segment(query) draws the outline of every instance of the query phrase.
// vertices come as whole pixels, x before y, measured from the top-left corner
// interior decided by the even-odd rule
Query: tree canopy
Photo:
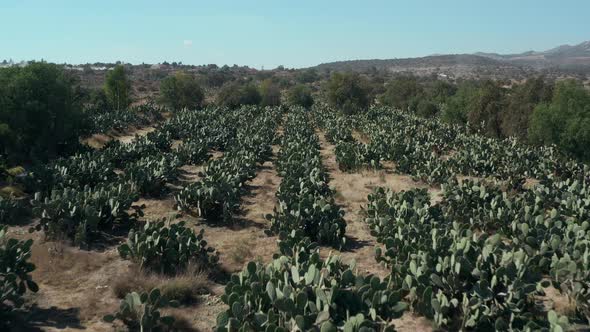
[[[356,73],[341,73],[337,72],[332,74],[329,80],[326,84],[326,93],[329,104],[339,110],[346,114],[352,114],[364,111],[367,109],[370,104],[368,81]]]
[[[127,76],[125,69],[122,65],[118,65],[107,73],[104,89],[111,107],[119,110],[127,108],[131,102],[131,84]]]
[[[552,98],[550,102],[544,102],[535,107],[531,118],[531,122],[529,130],[529,137],[531,142],[539,144],[555,144],[563,150],[578,158],[586,161],[590,160],[590,109],[590,93],[578,82],[572,80],[557,82]]]
[[[175,110],[179,110],[184,108],[193,109],[197,109],[202,106],[204,99],[204,94],[203,90],[197,81],[192,75],[179,71],[163,80],[160,85],[161,102]]]
[[[301,106],[307,108],[311,107],[315,103],[313,98],[311,89],[306,85],[302,84],[298,84],[289,89],[287,93],[287,101],[289,105],[297,106]]]
[[[0,154],[5,154],[8,160],[12,162],[35,160],[46,160],[69,150],[78,143],[78,137],[83,125],[83,113],[74,88],[75,80],[58,65],[37,62],[22,68],[16,67],[0,69]]]
[[[258,105],[261,100],[261,96],[257,88],[251,83],[242,83],[235,81],[226,84],[222,87],[217,96],[217,104],[224,107],[235,108],[241,105]]]
[[[270,78],[263,81],[260,86],[261,104],[263,106],[277,106],[281,104],[281,92],[278,86]]]

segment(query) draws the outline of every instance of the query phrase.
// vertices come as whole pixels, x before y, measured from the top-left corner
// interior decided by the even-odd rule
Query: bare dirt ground
[[[367,196],[377,187],[387,187],[397,191],[407,190],[418,187],[429,187],[422,183],[413,181],[410,176],[394,174],[390,165],[386,165],[383,169],[375,170],[364,170],[354,173],[347,173],[339,170],[334,151],[336,147],[327,141],[323,132],[317,131],[321,146],[321,154],[326,168],[330,175],[330,186],[336,191],[335,198],[336,202],[345,212],[344,218],[347,222],[346,235],[349,245],[347,249],[339,253],[345,262],[355,260],[359,272],[374,274],[384,279],[389,273],[387,268],[377,263],[374,258],[374,249],[377,243],[364,222],[363,208],[367,205]],[[432,331],[432,324],[425,318],[416,316],[407,311],[400,319],[393,320],[397,331]],[[436,193],[436,188],[431,190]],[[323,249],[324,252],[331,249]]]
[[[140,128],[133,127],[129,128],[123,132],[117,132],[115,131],[108,133],[95,134],[89,137],[82,140],[82,143],[96,149],[100,149],[109,142],[113,140],[118,140],[124,143],[129,143],[134,140],[136,135],[143,136],[155,130],[155,126],[149,126]]]

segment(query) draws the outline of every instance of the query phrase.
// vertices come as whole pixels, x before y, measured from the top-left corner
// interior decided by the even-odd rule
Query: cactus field
[[[134,113],[96,114],[89,145],[70,157],[57,159],[16,175],[9,185],[23,192],[0,197],[0,330],[26,331],[348,331],[582,331],[590,328],[590,167],[565,157],[554,147],[533,147],[512,139],[497,140],[438,120],[421,118],[386,107],[375,106],[362,114],[346,116],[321,104],[306,108],[244,106],[236,109],[212,108],[171,112],[153,105],[144,105]],[[142,133],[122,140],[131,125]]]

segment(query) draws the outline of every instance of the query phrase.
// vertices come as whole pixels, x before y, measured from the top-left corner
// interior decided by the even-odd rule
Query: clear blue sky
[[[74,63],[123,61],[132,63],[178,61],[188,64],[235,64],[271,68],[281,65],[288,67],[304,67],[335,60],[413,57],[441,53],[464,53],[487,51],[506,53],[548,49],[566,43],[574,44],[590,39],[590,0],[533,1],[529,0],[488,0],[346,1],[299,0],[295,1],[225,1],[221,0],[195,1],[57,0],[0,0],[0,59],[39,60]]]

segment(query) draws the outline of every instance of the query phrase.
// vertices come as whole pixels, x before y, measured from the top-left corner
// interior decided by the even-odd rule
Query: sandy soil
[[[367,203],[367,196],[377,187],[389,187],[396,191],[406,190],[418,187],[428,187],[427,185],[412,180],[410,176],[394,174],[391,165],[379,170],[364,170],[354,173],[347,173],[339,170],[335,157],[335,146],[327,141],[323,132],[317,131],[321,146],[321,154],[326,168],[330,175],[330,186],[336,191],[335,196],[336,203],[346,212],[344,218],[347,222],[346,235],[349,244],[348,248],[339,253],[345,262],[356,261],[358,271],[362,273],[371,273],[384,278],[390,273],[387,268],[377,263],[374,258],[374,249],[377,244],[368,227],[363,221],[363,208]],[[401,318],[394,321],[397,331],[432,331],[432,324],[425,318],[416,316],[407,311]],[[334,249],[323,248],[324,252]]]
[[[93,148],[97,149],[101,148],[109,142],[113,140],[118,140],[124,143],[129,143],[134,140],[136,135],[143,136],[155,130],[155,127],[151,126],[140,128],[131,127],[123,133],[117,132],[95,134],[89,137],[82,140],[82,143],[88,145]]]

